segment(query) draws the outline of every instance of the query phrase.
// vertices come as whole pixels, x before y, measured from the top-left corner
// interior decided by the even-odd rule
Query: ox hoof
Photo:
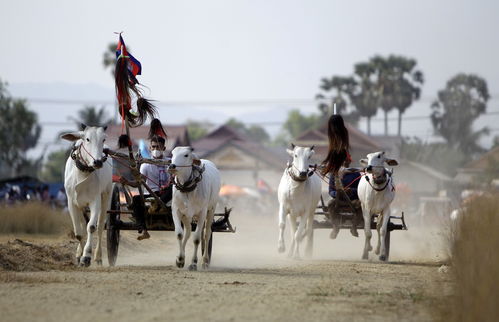
[[[89,267],[91,263],[91,259],[88,255],[87,257],[82,257],[80,260],[80,266],[85,267]]]
[[[97,260],[95,261],[97,265],[97,266],[102,267],[103,265],[102,259]]]
[[[362,255],[362,260],[368,260],[368,254],[366,253]]]
[[[378,257],[380,258],[379,259],[382,261],[386,261],[387,260],[386,255],[382,255]]]
[[[78,256],[76,258],[76,265],[79,265],[80,263],[81,258],[82,257]]]
[[[197,264],[193,263],[190,265],[189,264],[188,270],[191,271],[197,271]]]
[[[176,266],[179,268],[183,268],[184,266],[184,259],[182,258],[177,258],[176,261]]]
[[[278,252],[281,253],[285,252],[285,246],[283,245],[279,245],[278,248]]]
[[[352,236],[357,237],[359,237],[359,235],[357,231],[357,229],[351,229],[350,231],[352,235]]]
[[[203,270],[207,270],[209,268],[209,264],[207,263],[202,263],[202,268]]]
[[[339,232],[339,229],[334,228],[331,232],[329,237],[331,238],[329,239],[336,239],[337,236]]]

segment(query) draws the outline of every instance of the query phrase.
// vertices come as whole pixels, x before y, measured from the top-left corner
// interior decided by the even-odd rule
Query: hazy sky
[[[150,88],[150,97],[163,101],[216,102],[259,100],[280,100],[279,104],[268,103],[248,105],[203,106],[219,118],[223,115],[260,114],[263,122],[267,110],[276,115],[286,115],[276,110],[298,106],[308,113],[317,110],[311,103],[293,104],[294,100],[313,100],[322,76],[351,74],[354,63],[365,60],[376,54],[400,54],[415,58],[425,77],[422,100],[407,112],[408,116],[429,114],[429,104],[448,79],[459,72],[476,73],[486,79],[493,98],[489,104],[490,111],[499,111],[499,71],[497,67],[499,56],[499,1],[379,1],[272,1],[93,1],[1,1],[0,20],[1,44],[0,77],[12,84],[60,82],[78,84],[95,84],[111,89],[113,85],[110,72],[103,69],[102,56],[107,44],[118,39],[113,31],[124,31],[123,36],[133,55],[143,63],[143,75],[138,79]],[[418,124],[406,122],[405,134],[428,134],[431,127],[427,120]],[[484,124],[498,123],[499,115],[494,115],[479,121]],[[381,131],[382,123],[376,123],[375,131]],[[162,116],[171,118],[167,111],[162,111]],[[44,108],[33,105],[41,113]],[[75,93],[74,99],[84,98]],[[391,132],[396,130],[394,122]]]

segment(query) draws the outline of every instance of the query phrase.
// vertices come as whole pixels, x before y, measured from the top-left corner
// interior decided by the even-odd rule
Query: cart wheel
[[[119,228],[117,224],[120,217],[120,213],[114,213],[108,214],[107,227],[107,250],[109,266],[114,266],[117,258],[120,238],[120,232]],[[111,210],[120,210],[120,194],[118,186],[114,185],[112,193],[111,204]]]
[[[213,237],[213,233],[212,231],[210,238],[210,240],[208,244],[208,250],[209,260],[208,264],[210,264],[211,260],[212,251]],[[202,253],[204,253],[205,245],[204,239],[203,239],[201,247],[202,251]]]

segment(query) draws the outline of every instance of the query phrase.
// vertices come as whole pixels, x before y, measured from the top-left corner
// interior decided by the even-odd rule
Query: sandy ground
[[[156,232],[150,240],[138,242],[132,232],[123,233],[117,267],[92,267],[85,269],[68,265],[66,256],[60,256],[62,265],[54,267],[52,263],[33,269],[28,266],[20,272],[0,270],[0,321],[269,321],[431,321],[433,310],[449,293],[451,282],[449,275],[440,269],[442,258],[438,232],[421,232],[414,228],[404,232],[397,231],[392,234],[392,250],[390,262],[381,264],[373,254],[369,261],[360,261],[364,237],[355,238],[343,229],[337,240],[329,240],[329,230],[315,231],[314,259],[310,260],[292,260],[277,252],[277,225],[274,218],[262,217],[256,219],[232,218],[237,227],[237,234],[214,234],[212,267],[207,271],[192,272],[174,267],[177,244],[171,232]],[[71,245],[65,237],[51,238],[36,238],[24,236],[5,236],[0,239],[0,245],[16,249],[16,254],[31,246],[12,241],[15,237],[32,244],[58,247],[66,254]],[[187,265],[193,250],[187,250]],[[52,256],[52,250],[43,257]]]

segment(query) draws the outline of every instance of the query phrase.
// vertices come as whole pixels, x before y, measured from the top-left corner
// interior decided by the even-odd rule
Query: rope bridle
[[[83,144],[82,142],[79,146],[74,145],[72,150],[70,154],[71,157],[75,162],[76,167],[81,171],[90,173],[96,170],[97,169],[93,167],[88,165],[86,161],[82,158],[81,151],[82,148],[94,161],[96,160],[86,149]],[[105,156],[101,159],[102,163],[106,162],[108,156],[106,152],[104,151]]]
[[[378,192],[384,191],[391,182],[391,175],[385,168],[384,173],[384,177],[386,178],[386,182],[384,186],[382,188],[378,188],[374,187],[372,183],[371,183],[368,175],[367,174],[366,172],[365,177],[365,178],[367,182],[371,187],[374,190]],[[392,191],[394,189],[393,185],[392,187]]]
[[[290,177],[293,180],[297,182],[303,182],[305,181],[314,174],[317,168],[317,164],[311,165],[309,165],[309,169],[310,169],[305,177],[303,178],[296,176],[292,170],[293,168],[299,171],[300,170],[296,168],[292,162],[288,162],[287,169],[287,173]]]
[[[186,193],[194,191],[197,186],[198,183],[202,180],[202,176],[205,169],[204,164],[202,167],[192,164],[194,165],[186,166],[175,166],[178,167],[191,167],[192,169],[191,173],[188,180],[182,184],[179,181],[178,183],[178,179],[177,175],[173,181],[173,183],[177,189],[178,190],[183,193]],[[196,174],[197,171],[197,176]]]

